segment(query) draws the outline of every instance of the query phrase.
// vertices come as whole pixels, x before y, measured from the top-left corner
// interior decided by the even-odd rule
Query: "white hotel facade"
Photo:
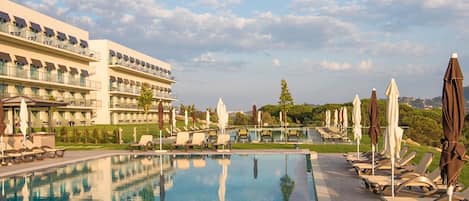
[[[157,105],[161,100],[164,105],[167,119],[172,101],[176,100],[173,95],[171,87],[175,82],[171,72],[171,65],[167,63],[132,49],[108,40],[90,40],[88,32],[79,28],[53,18],[8,0],[0,0],[0,94],[2,98],[18,96],[26,96],[34,99],[53,100],[67,103],[67,105],[56,108],[52,114],[52,123],[58,126],[65,126],[71,121],[78,125],[146,123],[142,109],[137,107],[137,99],[142,84],[147,83],[154,92],[154,100],[149,115],[149,122],[157,122]],[[47,127],[48,113],[45,108],[31,108],[31,123],[33,127]],[[4,122],[10,126],[13,122],[11,109],[6,109]]]

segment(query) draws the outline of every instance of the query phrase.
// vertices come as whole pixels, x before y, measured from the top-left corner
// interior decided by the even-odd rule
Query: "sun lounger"
[[[130,147],[133,152],[136,149],[142,150],[153,149],[153,136],[151,135],[142,135],[140,138],[139,142],[137,143],[130,144]]]
[[[41,148],[33,145],[33,144],[30,140],[26,140],[25,142],[25,146],[28,151],[33,151],[31,152],[35,153],[35,158],[39,160],[43,160],[46,154],[48,154],[48,152]]]
[[[210,130],[208,133],[208,141],[211,143],[217,140],[217,131],[215,130]]]
[[[189,139],[189,133],[187,132],[179,132],[181,133],[177,133],[176,138],[176,142],[172,144],[171,143],[170,149],[171,151],[176,148],[181,147],[183,147],[187,152],[187,146]]]
[[[297,141],[298,141],[299,137],[299,133],[297,129],[289,129],[287,133],[288,141],[290,141],[294,139]]]
[[[370,174],[373,167],[372,163],[354,163],[353,166],[355,168],[358,175],[365,174]],[[395,166],[396,168],[400,168],[409,163],[416,156],[416,152],[414,151],[397,161],[396,162]],[[389,161],[384,161],[377,163],[374,165],[375,170],[390,170],[391,168],[391,162]]]
[[[371,161],[371,156],[372,156],[371,152],[361,153],[360,154],[360,160],[357,159],[357,155],[356,152],[348,152],[350,153],[346,154],[346,159],[350,164],[355,163],[370,163]],[[403,156],[408,152],[409,148],[410,147],[404,146],[400,151],[400,152],[399,156]],[[375,160],[388,160],[390,159],[384,158],[378,154],[376,154],[375,157],[376,157]]]
[[[273,142],[273,136],[271,130],[265,130],[267,129],[261,131],[261,141],[265,141],[264,142],[268,141]]]
[[[186,145],[188,149],[189,148],[196,148],[194,147],[199,146],[200,150],[203,150],[207,146],[205,142],[205,133],[194,133],[192,137],[192,138],[191,142]]]
[[[393,198],[390,196],[384,196],[383,195],[382,200],[391,201],[448,201],[448,196],[446,193],[442,193],[439,197],[397,197]],[[454,191],[452,200],[455,201],[465,201],[469,200],[469,187],[464,190],[460,192],[455,192]]]
[[[6,144],[6,148],[5,153],[7,157],[11,159],[11,162],[15,163],[24,162],[30,162],[34,160],[36,155],[34,152],[27,150],[23,148],[19,149],[15,149],[10,145],[7,142]]]
[[[212,144],[212,148],[215,149],[217,149],[219,146],[228,147],[230,150],[231,148],[230,135],[226,134],[219,134],[217,138],[217,141],[216,142]]]
[[[246,128],[241,128],[240,130],[239,128],[237,139],[240,142],[249,141],[248,129]]]

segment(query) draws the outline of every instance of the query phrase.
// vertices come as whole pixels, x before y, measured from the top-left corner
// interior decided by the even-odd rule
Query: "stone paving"
[[[347,163],[342,154],[318,154],[317,166],[313,166],[313,173],[316,174],[316,171],[319,169],[321,173],[329,195],[329,199],[335,201],[363,201],[380,200],[380,196],[373,193],[364,188],[361,181],[354,171],[350,169]],[[317,184],[316,188],[318,192],[318,197],[321,189]]]

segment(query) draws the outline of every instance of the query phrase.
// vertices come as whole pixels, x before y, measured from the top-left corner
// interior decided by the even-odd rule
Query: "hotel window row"
[[[78,39],[74,36],[65,34],[65,33],[59,31],[55,31],[48,27],[40,25],[34,22],[30,22],[28,27],[26,20],[20,17],[13,16],[14,21],[12,22],[9,14],[4,12],[0,11],[0,31],[16,36],[57,48],[64,49],[82,55],[95,58],[96,57],[96,53],[88,48],[88,42],[82,39]]]
[[[167,79],[174,80],[174,76],[171,76],[171,71],[145,61],[117,52],[113,50],[109,50],[109,57],[110,65],[120,65],[132,68],[132,69],[140,71],[151,74],[157,76],[163,77]]]
[[[6,76],[24,79],[42,81],[54,83],[71,85],[80,87],[91,88],[96,89],[100,87],[99,82],[92,81],[88,79],[89,75],[88,71],[85,69],[78,69],[74,67],[68,67],[64,65],[60,64],[56,64],[52,62],[47,61],[43,62],[37,59],[31,58],[30,62],[26,57],[18,55],[14,55],[14,61],[9,53],[0,52],[0,76]]]

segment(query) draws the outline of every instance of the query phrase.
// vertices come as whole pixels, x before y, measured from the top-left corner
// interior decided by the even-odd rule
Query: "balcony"
[[[137,74],[144,77],[158,81],[169,83],[175,83],[175,77],[168,74],[169,73],[164,73],[141,66],[134,63],[127,62],[122,59],[116,59],[118,60],[110,61],[109,66],[111,68],[129,73]]]
[[[102,103],[98,100],[94,99],[74,98],[68,98],[52,96],[43,95],[26,93],[0,93],[3,98],[19,96],[25,96],[30,97],[35,99],[46,100],[50,100],[67,103],[67,106],[61,107],[58,108],[83,108],[100,107]]]
[[[136,111],[136,110],[143,111],[143,108],[138,106],[138,104],[136,103],[129,103],[121,102],[113,103],[111,100],[110,107],[112,109],[120,109]],[[150,107],[150,111],[155,112],[158,110],[158,105],[151,105]],[[170,111],[170,107],[168,106],[163,106],[164,112],[168,112]]]
[[[101,83],[93,80],[76,78],[65,74],[60,76],[56,73],[48,72],[40,70],[31,70],[28,66],[24,66],[23,69],[20,69],[15,65],[8,63],[0,66],[0,78],[26,82],[40,84],[56,85],[61,87],[76,88],[84,89],[89,90],[97,90],[101,88]]]
[[[40,48],[51,52],[78,59],[84,61],[90,62],[94,62],[99,61],[99,56],[96,52],[91,50],[88,48],[84,48],[77,45],[73,45],[66,41],[61,41],[54,37],[48,37],[42,32],[37,33],[32,31],[27,27],[23,28],[17,28],[14,24],[10,23],[0,23],[0,38],[6,38],[10,42],[26,45],[31,47]]]
[[[122,94],[132,96],[140,96],[140,88],[136,88],[121,86],[114,86],[110,87],[110,93],[113,94]],[[153,95],[154,99],[159,99],[172,100],[172,101],[176,100],[176,98],[173,94],[157,92],[154,92]]]

